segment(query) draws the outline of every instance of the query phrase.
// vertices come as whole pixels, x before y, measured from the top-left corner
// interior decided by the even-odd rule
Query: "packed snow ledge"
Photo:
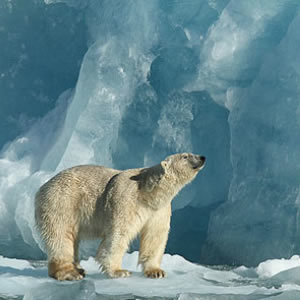
[[[24,295],[24,300],[35,299],[120,299],[154,298],[158,297],[181,299],[281,299],[287,300],[292,299],[300,299],[300,256],[294,256],[289,260],[270,260],[262,263],[256,268],[241,267],[229,270],[229,268],[210,268],[194,264],[177,255],[164,255],[162,266],[168,273],[168,277],[163,279],[150,279],[143,277],[137,264],[138,252],[125,255],[123,267],[133,272],[131,278],[109,279],[99,273],[99,269],[93,258],[80,262],[88,274],[84,280],[77,282],[58,282],[48,277],[46,262],[30,262],[23,260],[0,257],[0,299],[14,299]]]

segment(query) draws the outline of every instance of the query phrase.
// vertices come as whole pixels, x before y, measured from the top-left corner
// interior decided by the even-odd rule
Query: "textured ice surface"
[[[38,187],[61,169],[77,164],[94,163],[125,169],[156,164],[172,152],[191,151],[207,156],[207,164],[194,182],[183,190],[173,203],[172,229],[167,249],[171,253],[178,253],[193,261],[208,263],[257,265],[262,261],[272,258],[290,257],[299,252],[300,152],[299,34],[300,18],[298,0],[251,1],[229,0],[194,0],[184,1],[162,0],[102,0],[79,1],[75,0],[2,0],[0,6],[0,253],[6,256],[33,259],[43,258],[43,254],[38,246],[39,238],[34,226],[33,209],[33,197]],[[94,254],[93,246],[84,246],[85,253]]]
[[[287,269],[295,268],[300,266],[300,260],[298,255],[294,255],[296,256],[291,257],[291,259],[278,259],[268,260],[259,264],[256,271],[260,278],[266,278],[271,277]]]
[[[297,299],[300,295],[299,281],[294,276],[294,281],[291,281],[291,274],[295,275],[300,273],[299,269],[300,261],[299,257],[294,257],[290,260],[282,260],[279,269],[277,260],[272,260],[262,263],[256,268],[251,269],[244,267],[233,269],[214,269],[190,263],[180,256],[164,255],[162,267],[168,272],[168,277],[156,280],[143,277],[137,265],[138,253],[125,254],[123,267],[133,272],[131,278],[109,279],[99,272],[98,264],[91,258],[80,263],[87,270],[88,276],[81,282],[59,282],[47,277],[46,261],[31,262],[0,257],[0,296],[4,298],[24,296],[24,300],[35,299],[121,299],[153,298],[162,297],[169,299],[229,299],[233,300],[244,299],[252,300],[259,299]],[[263,274],[260,269],[264,263]],[[299,267],[292,268],[295,264]]]
[[[219,256],[220,262],[231,257],[233,263],[255,264],[264,259],[275,257],[287,257],[299,252],[299,189],[300,167],[298,160],[300,153],[299,141],[300,135],[299,111],[300,107],[299,88],[299,58],[298,47],[299,41],[298,30],[300,23],[300,14],[288,22],[289,26],[276,46],[265,58],[260,66],[260,70],[250,86],[239,90],[232,96],[235,100],[229,118],[231,133],[231,157],[233,172],[228,201],[214,212],[210,222],[208,243],[204,253],[212,257]],[[280,8],[288,10],[292,9],[290,5]],[[282,11],[279,15],[284,15],[284,19],[290,20]]]
[[[6,143],[11,141],[30,128],[36,119],[45,115],[54,108],[59,95],[67,89],[73,88],[76,83],[81,60],[87,49],[86,40],[86,28],[82,16],[82,12],[61,4],[47,6],[41,1],[22,0],[18,1],[11,1],[3,0],[0,4],[0,99],[1,106],[0,113],[0,125],[1,129],[0,140],[0,149]]]
[[[237,0],[231,0],[223,10],[217,21],[211,26],[207,37],[204,41],[204,45],[201,51],[201,56],[203,60],[202,66],[199,69],[198,83],[213,95],[215,100],[221,103],[231,109],[231,99],[227,99],[226,95],[233,87],[245,87],[250,85],[255,79],[264,60],[274,49],[285,35],[289,25],[297,13],[298,1],[290,1],[278,0],[270,2],[263,2],[255,0],[246,2]]]

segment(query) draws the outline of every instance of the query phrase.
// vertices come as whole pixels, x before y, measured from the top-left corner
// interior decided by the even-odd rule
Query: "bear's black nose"
[[[200,160],[203,162],[205,162],[206,158],[205,156],[200,156]]]

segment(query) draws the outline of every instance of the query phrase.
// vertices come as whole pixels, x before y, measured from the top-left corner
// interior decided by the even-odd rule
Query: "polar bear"
[[[139,262],[146,277],[155,278],[165,277],[166,273],[160,267],[169,232],[171,212],[171,201],[181,189],[195,177],[205,164],[205,157],[189,153],[182,153],[169,156],[159,164],[149,168],[130,169],[122,171],[100,166],[86,165],[72,167],[61,172],[41,186],[35,197],[35,214],[36,224],[48,256],[48,275],[58,280],[79,280],[85,276],[85,272],[79,264],[78,246],[81,239],[102,239],[96,255],[96,261],[100,263],[103,272],[112,278],[129,276],[130,272],[121,268],[122,259],[131,241],[139,234],[140,240]]]

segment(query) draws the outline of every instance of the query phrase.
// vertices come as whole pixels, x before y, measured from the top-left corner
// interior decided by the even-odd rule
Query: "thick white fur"
[[[128,271],[121,268],[122,258],[132,240],[140,233],[140,249],[139,260],[146,276],[154,278],[165,276],[165,272],[159,268],[166,244],[169,230],[171,213],[171,201],[184,185],[191,181],[203,166],[204,162],[196,169],[191,167],[199,157],[192,154],[175,154],[153,167],[121,171],[99,166],[78,166],[63,171],[51,179],[40,188],[36,195],[35,202],[35,211],[36,223],[47,251],[49,264],[49,275],[59,280],[74,280],[81,279],[84,275],[84,270],[79,266],[78,246],[81,239],[87,239],[102,238],[96,257],[103,270],[109,277],[124,277],[129,275]]]

